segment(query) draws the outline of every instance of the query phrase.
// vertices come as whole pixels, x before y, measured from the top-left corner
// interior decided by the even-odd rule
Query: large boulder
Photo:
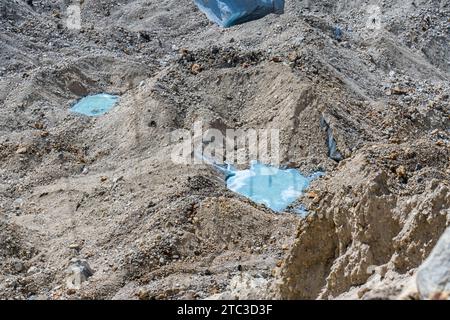
[[[427,299],[448,299],[450,292],[450,228],[447,228],[428,258],[426,260],[420,267],[417,276],[417,284],[419,292],[422,298]]]

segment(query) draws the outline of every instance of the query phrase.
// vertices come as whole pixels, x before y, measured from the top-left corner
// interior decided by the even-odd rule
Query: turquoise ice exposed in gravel
[[[309,182],[320,175],[317,173],[309,177],[303,176],[297,169],[281,169],[267,165],[254,161],[249,169],[240,171],[236,170],[230,171],[227,181],[227,187],[231,190],[240,194],[252,200],[257,203],[265,205],[275,211],[281,212],[300,197],[304,191],[309,186]]]
[[[110,95],[111,94],[101,93],[103,94],[98,94],[85,97],[80,100],[70,109],[71,111],[89,116],[99,116],[104,114],[113,108],[117,102],[119,98],[118,96]]]

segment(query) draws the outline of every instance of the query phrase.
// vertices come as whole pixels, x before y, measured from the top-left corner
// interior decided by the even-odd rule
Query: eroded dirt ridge
[[[66,24],[68,1],[36,1],[2,0],[0,6],[0,297],[14,299],[117,298],[137,299],[204,298],[395,298],[403,291],[450,222],[449,163],[449,73],[450,69],[449,28],[450,4],[446,1],[286,1],[285,12],[224,30],[210,23],[191,1],[81,1],[81,30],[69,30]],[[176,165],[169,160],[173,145],[169,134],[176,129],[189,129],[201,118],[206,128],[220,129],[279,128],[282,164],[307,174],[320,170],[326,172],[294,206],[303,203],[309,214],[305,219],[290,212],[279,214],[227,190],[223,177],[207,165]],[[83,96],[105,92],[122,97],[111,112],[95,119],[70,113],[70,107]]]

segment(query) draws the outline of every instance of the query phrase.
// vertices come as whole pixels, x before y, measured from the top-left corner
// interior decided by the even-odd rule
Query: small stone
[[[193,64],[191,68],[191,73],[195,75],[199,74],[202,70],[202,69],[201,65],[197,64]]]
[[[17,198],[13,203],[14,208],[15,210],[19,210],[23,205],[24,204],[24,200],[21,198]]]
[[[37,272],[38,272],[38,268],[34,266],[30,267],[27,271],[27,274],[33,274]]]
[[[69,246],[70,249],[78,250],[80,249],[80,245],[75,243],[71,244]]]
[[[396,170],[396,173],[398,177],[402,178],[406,177],[406,170],[404,166],[403,165],[399,166]]]
[[[68,288],[70,289],[67,289],[66,293],[69,295],[72,295],[76,293],[76,290],[72,288]]]
[[[293,51],[294,52],[290,52],[288,55],[288,59],[290,62],[294,62],[298,59],[298,55],[297,52]]]
[[[56,18],[61,18],[61,15],[59,11],[58,10],[54,10],[52,13],[52,16]]]
[[[167,298],[167,295],[165,294],[158,294],[160,295],[156,296],[156,300],[163,300]]]
[[[277,63],[283,62],[282,61],[282,59],[280,57],[276,56],[275,56],[273,57],[272,57],[270,61]]]
[[[389,141],[391,143],[395,144],[399,144],[401,142],[399,138],[392,137],[394,138],[390,138]]]
[[[391,89],[391,94],[398,95],[405,95],[409,93],[409,90],[406,88],[402,88],[398,86],[396,86]]]
[[[184,56],[185,56],[189,53],[188,49],[184,48],[181,48],[179,51],[180,54]]]
[[[17,149],[16,154],[23,154],[27,153],[28,149],[25,147],[19,147],[21,148]]]
[[[24,267],[22,262],[18,261],[14,263],[14,268],[16,272],[20,272],[23,271]]]
[[[94,271],[90,267],[86,260],[82,259],[78,259],[74,258],[71,262],[71,264],[68,270],[69,276],[66,280],[66,284],[68,289],[73,289],[77,290],[81,288],[81,284],[94,274]]]
[[[434,294],[433,293],[431,300],[449,300],[449,293],[447,292],[438,292]]]
[[[220,53],[218,52],[220,51],[219,48],[217,46],[213,46],[211,49],[211,53],[214,54]]]
[[[138,298],[141,300],[149,300],[150,298],[150,293],[147,289],[141,288],[140,288],[137,294]]]
[[[315,191],[311,191],[307,193],[306,196],[311,199],[314,199],[318,197],[318,195]]]

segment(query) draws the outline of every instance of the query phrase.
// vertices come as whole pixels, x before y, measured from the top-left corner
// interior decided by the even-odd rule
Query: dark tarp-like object
[[[271,13],[282,14],[284,11],[285,0],[194,0],[195,3],[201,11],[205,13],[210,20],[225,28],[238,24],[261,18]]]

